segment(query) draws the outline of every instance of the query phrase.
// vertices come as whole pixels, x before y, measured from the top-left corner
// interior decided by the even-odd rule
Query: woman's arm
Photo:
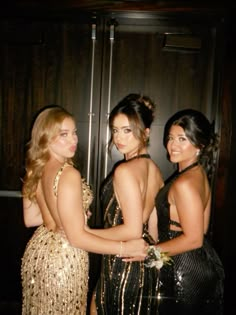
[[[172,239],[165,242],[158,243],[156,246],[160,248],[162,252],[166,252],[169,256],[173,256],[179,254],[196,249],[201,247],[203,243],[204,233],[204,213],[205,205],[203,195],[201,189],[202,183],[200,186],[199,182],[192,178],[192,179],[177,181],[172,185],[169,195],[169,200],[171,211],[177,211],[182,232],[182,234],[177,237]],[[124,259],[124,261],[134,261],[144,259],[139,257],[132,258]]]
[[[178,216],[181,227],[182,233],[181,235],[171,240],[159,244],[163,251],[169,253],[169,255],[174,255],[178,254],[198,248],[202,246],[204,235],[204,203],[203,198],[200,187],[204,185],[199,185],[199,181],[195,181],[195,177],[188,178],[182,177],[173,184],[169,193],[170,212],[176,212]]]
[[[84,213],[82,201],[82,185],[80,173],[73,168],[66,168],[61,175],[58,187],[58,195],[57,199],[59,216],[66,236],[72,246],[83,249],[87,251],[102,254],[111,254],[124,256],[145,255],[146,251],[146,243],[141,239],[132,241],[126,246],[125,242],[110,240],[96,236],[86,231],[84,227],[85,223]]]
[[[176,181],[172,187],[170,193],[169,200],[171,211],[177,211],[182,232],[182,234],[177,237],[172,239],[165,242],[158,243],[156,246],[160,248],[162,252],[166,252],[169,256],[173,256],[179,254],[192,250],[199,248],[202,246],[204,235],[204,204],[201,192],[199,186],[195,184],[194,179],[191,180],[186,180]],[[140,257],[137,257],[125,260],[126,261],[131,261],[140,260]]]
[[[43,222],[43,220],[41,212],[39,207],[37,203],[29,200],[30,199],[24,198],[23,199],[23,213],[24,223],[26,227],[33,227],[41,225]]]
[[[125,164],[121,164],[116,170],[114,175],[113,182],[115,192],[117,200],[121,209],[123,218],[123,224],[104,229],[89,229],[89,232],[101,237],[110,239],[115,240],[128,240],[137,238],[141,238],[142,234],[143,222],[143,202],[139,183],[134,173],[134,169],[130,168]]]

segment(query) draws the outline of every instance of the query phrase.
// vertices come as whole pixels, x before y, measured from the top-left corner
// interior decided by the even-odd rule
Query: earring
[[[199,156],[200,154],[200,150],[197,150],[196,152],[196,156]]]
[[[145,140],[146,141],[146,145],[150,145],[149,144],[150,139],[148,135]]]

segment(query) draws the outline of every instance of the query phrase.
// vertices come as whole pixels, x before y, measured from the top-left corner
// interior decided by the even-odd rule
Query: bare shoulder
[[[74,186],[81,185],[81,174],[79,170],[74,167],[70,165],[67,165],[63,170],[61,174],[59,182],[59,186],[70,186],[73,188]]]
[[[162,179],[162,174],[160,169],[158,165],[152,160],[151,159],[152,164],[151,162],[151,167],[153,170],[153,172],[154,170],[156,174],[158,174]]]
[[[66,174],[68,176],[69,174],[74,175],[81,176],[80,171],[72,165],[66,165],[63,170],[63,174]]]
[[[137,170],[141,171],[142,168],[146,168],[144,167],[149,164],[151,161],[150,159],[140,158],[133,158],[135,159],[130,158],[132,159],[123,162],[119,164],[116,168],[114,173],[115,175],[119,174],[130,173],[137,173]]]
[[[205,181],[205,177],[203,173],[199,167],[198,169],[194,169],[190,170],[185,173],[180,175],[174,182],[172,186],[174,187],[172,189],[178,192],[182,193],[193,190],[198,190],[204,185]]]
[[[114,173],[113,179],[115,184],[122,183],[122,185],[128,184],[131,185],[140,181],[143,176],[144,172],[144,168],[142,164],[140,160],[138,164],[137,161],[138,159],[133,159],[135,160],[125,162],[118,165],[115,170]]]
[[[149,159],[133,159],[135,160],[130,160],[130,161],[119,164],[115,170],[114,175],[114,179],[117,180],[121,179],[122,180],[127,179],[125,180],[131,179],[139,181],[139,182],[144,180],[145,178],[155,186],[162,187],[164,184],[163,178],[160,169],[156,163],[153,160]]]
[[[131,173],[133,168],[131,163],[129,163],[125,162],[120,164],[115,168],[114,175],[115,178],[121,176],[127,175]]]

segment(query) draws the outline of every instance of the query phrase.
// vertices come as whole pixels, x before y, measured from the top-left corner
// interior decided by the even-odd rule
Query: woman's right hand
[[[121,256],[125,258],[121,259],[124,261],[131,261],[144,260],[145,256],[146,258],[148,247],[149,245],[142,239],[134,239],[136,240],[131,240],[124,242],[123,243],[123,250]]]

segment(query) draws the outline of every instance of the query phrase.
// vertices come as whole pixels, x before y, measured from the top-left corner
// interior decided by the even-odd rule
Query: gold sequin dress
[[[22,315],[81,315],[86,314],[88,283],[88,270],[89,266],[88,253],[78,248],[72,247],[62,234],[58,232],[49,231],[44,225],[40,225],[36,230],[27,245],[23,256],[21,269],[23,301],[22,304]],[[83,203],[85,214],[88,209],[92,201],[93,197],[91,190],[84,180],[82,181],[83,193]],[[57,184],[64,167],[69,164],[65,164],[59,171],[55,179],[54,186],[54,191],[56,195]]]

